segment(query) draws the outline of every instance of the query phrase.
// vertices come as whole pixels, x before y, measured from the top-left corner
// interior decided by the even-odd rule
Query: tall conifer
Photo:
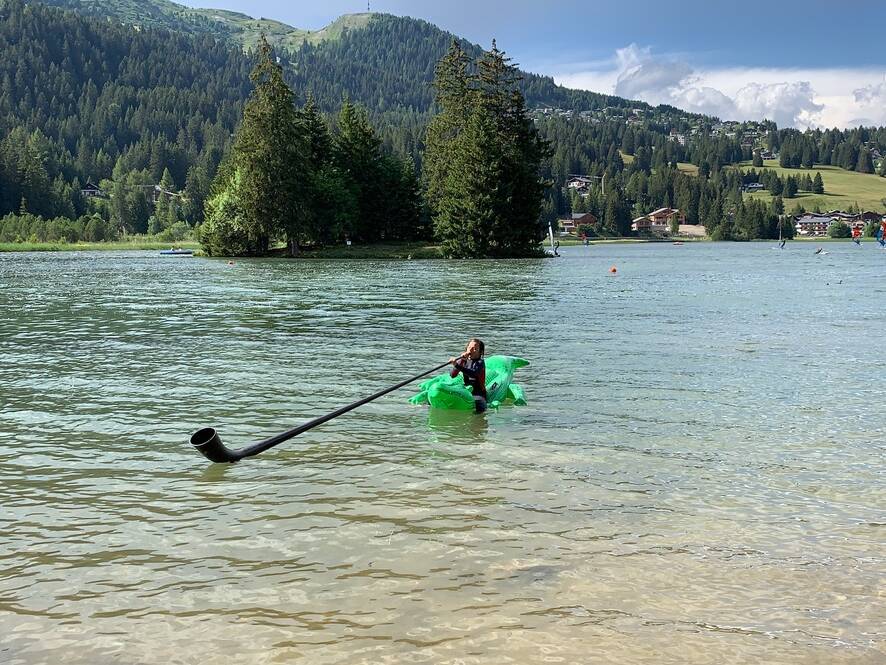
[[[539,175],[542,160],[549,155],[547,144],[541,139],[526,112],[524,99],[518,88],[519,73],[493,41],[492,48],[479,59],[476,74],[468,75],[468,64],[456,43],[438,67],[438,99],[442,109],[428,133],[428,151],[425,162],[425,181],[436,233],[445,254],[458,257],[523,256],[535,253],[542,231],[539,221],[545,185]]]
[[[210,224],[236,223],[247,239],[247,251],[260,254],[267,253],[272,238],[285,236],[293,254],[299,249],[297,240],[305,225],[305,209],[310,171],[305,134],[294,105],[294,94],[284,81],[281,68],[274,59],[270,45],[263,36],[259,46],[258,61],[250,77],[255,87],[244,109],[243,120],[235,138],[230,169],[220,169],[219,177],[227,179],[223,188],[225,201],[213,206],[214,216],[207,216]],[[224,213],[234,213],[236,218],[226,218]]]

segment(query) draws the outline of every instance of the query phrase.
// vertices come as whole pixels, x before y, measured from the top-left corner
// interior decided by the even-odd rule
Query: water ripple
[[[559,261],[366,261],[164,260],[151,253],[0,254],[0,533],[0,663],[389,663],[668,662],[879,663],[886,657],[886,615],[882,607],[886,491],[883,361],[867,342],[882,336],[882,254],[834,248],[825,264],[800,245],[772,256],[764,244],[620,246],[566,247]],[[378,400],[239,465],[209,465],[186,444],[190,431],[216,425],[229,447],[239,447],[335,409],[450,357],[472,335],[484,337],[491,353],[519,353],[533,362],[519,373],[530,404],[484,415],[430,412],[406,403],[406,390]]]

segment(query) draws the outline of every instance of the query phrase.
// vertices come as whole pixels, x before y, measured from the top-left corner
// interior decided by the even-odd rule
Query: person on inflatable
[[[484,341],[473,337],[467,344],[464,352],[460,356],[449,359],[453,366],[450,375],[454,379],[460,372],[463,376],[464,384],[472,389],[476,413],[483,413],[487,407],[486,379],[485,364],[482,358],[485,350]]]

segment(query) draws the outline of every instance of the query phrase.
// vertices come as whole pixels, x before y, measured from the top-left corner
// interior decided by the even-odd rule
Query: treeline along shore
[[[247,54],[223,35],[205,31],[212,23],[177,27],[172,18],[160,28],[94,18],[34,2],[3,0],[0,17],[0,243],[34,247],[119,242],[128,244],[197,242],[211,255],[319,254],[320,248],[420,242],[450,256],[534,256],[548,227],[583,212],[593,221],[581,231],[591,238],[636,236],[636,220],[661,208],[678,209],[683,223],[704,226],[712,240],[746,240],[787,236],[793,227],[785,216],[859,200],[846,184],[854,177],[863,210],[886,207],[886,128],[815,130],[778,129],[772,121],[728,122],[676,109],[556,86],[551,79],[519,71],[494,44],[486,51],[415,19],[377,14],[323,42],[271,46],[263,40]],[[110,1],[102,10],[114,17],[117,5]]]

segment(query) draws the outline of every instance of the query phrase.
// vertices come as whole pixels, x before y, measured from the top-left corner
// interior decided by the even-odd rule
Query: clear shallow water
[[[821,257],[799,242],[782,251],[758,244],[619,245],[561,248],[563,259],[531,262],[311,262],[162,259],[151,253],[0,254],[0,663],[123,663],[882,663],[886,658],[886,475],[886,368],[883,346],[886,251],[830,243]],[[408,404],[406,388],[235,466],[210,465],[186,443],[191,431],[216,425],[228,447],[238,447],[339,407],[445,360],[473,334],[485,338],[490,353],[516,353],[533,363],[517,373],[530,405],[477,416],[431,412]]]

